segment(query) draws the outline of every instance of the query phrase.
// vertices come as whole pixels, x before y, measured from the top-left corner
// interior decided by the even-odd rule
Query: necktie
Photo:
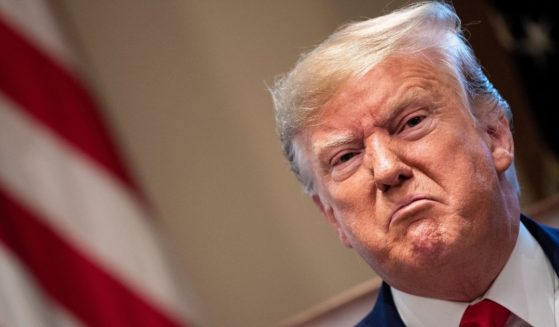
[[[473,305],[468,306],[462,317],[460,324],[460,327],[503,327],[505,324],[510,314],[509,310],[497,303],[487,299],[485,299]]]

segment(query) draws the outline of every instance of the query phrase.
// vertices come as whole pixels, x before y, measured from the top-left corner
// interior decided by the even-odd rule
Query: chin
[[[408,228],[405,235],[406,239],[405,245],[407,249],[406,253],[410,261],[410,264],[420,266],[431,265],[440,260],[448,248],[448,235],[445,234],[437,223],[428,219],[423,219],[413,222]]]

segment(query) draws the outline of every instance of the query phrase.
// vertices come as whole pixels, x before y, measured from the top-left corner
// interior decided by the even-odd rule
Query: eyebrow
[[[391,100],[390,102],[386,104],[386,107],[391,108],[385,117],[381,118],[381,125],[394,120],[398,116],[403,112],[412,104],[415,102],[423,102],[430,96],[422,89],[416,90],[413,88],[403,92],[402,96]],[[320,157],[323,153],[332,148],[353,143],[356,139],[355,133],[348,132],[346,133],[337,133],[333,132],[333,133],[323,138],[318,140],[312,144],[311,149],[314,154]]]
[[[336,134],[330,135],[313,143],[312,145],[312,149],[315,154],[319,155],[325,151],[332,148],[343,145],[351,143],[355,141],[355,134],[345,133],[343,134]]]
[[[388,123],[386,122],[391,122],[397,117],[401,115],[407,109],[414,104],[422,104],[428,102],[431,96],[422,89],[417,89],[413,88],[407,90],[399,97],[394,99],[387,104],[386,107],[390,108],[389,113],[384,117],[382,125]]]

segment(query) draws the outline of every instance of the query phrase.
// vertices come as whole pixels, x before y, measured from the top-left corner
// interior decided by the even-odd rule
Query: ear
[[[339,239],[343,245],[349,248],[353,248],[345,232],[336,218],[333,211],[331,207],[324,204],[318,195],[314,194],[312,198],[314,202],[317,206],[323,215],[330,224],[336,231]]]
[[[514,144],[512,134],[508,120],[502,113],[494,122],[487,127],[487,132],[490,139],[490,146],[495,166],[497,171],[502,174],[512,165],[514,156]]]

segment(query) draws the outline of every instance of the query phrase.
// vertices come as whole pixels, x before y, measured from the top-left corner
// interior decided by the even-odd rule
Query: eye
[[[423,116],[416,116],[407,121],[406,124],[407,127],[412,127],[416,126],[422,122],[424,118]]]
[[[332,160],[332,166],[334,166],[334,167],[338,165],[343,164],[349,161],[353,158],[359,153],[356,152],[346,152],[336,157]]]
[[[362,161],[363,153],[362,149],[346,149],[348,150],[339,151],[337,155],[333,157],[328,168],[329,173],[334,181],[338,181],[339,182],[348,178],[360,167]]]
[[[337,161],[341,163],[344,163],[348,161],[355,156],[355,153],[351,152],[347,153],[346,153],[339,157]]]
[[[422,123],[425,118],[425,116],[414,116],[405,122],[405,123],[401,130],[402,131],[408,128],[412,128]]]

